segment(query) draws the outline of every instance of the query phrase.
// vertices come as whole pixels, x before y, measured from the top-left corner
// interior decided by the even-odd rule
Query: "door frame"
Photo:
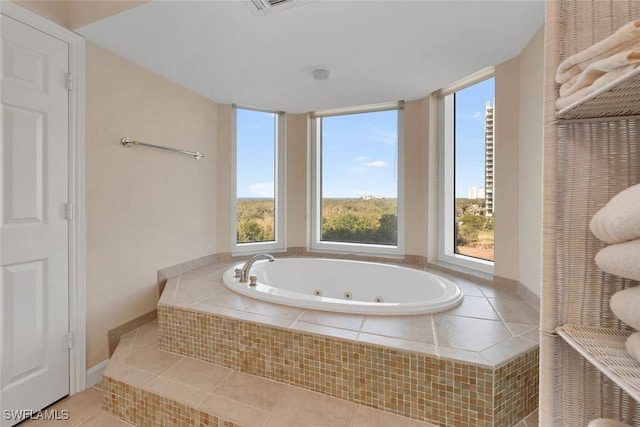
[[[69,224],[69,328],[72,344],[69,353],[70,381],[70,396],[85,389],[87,376],[86,363],[86,231],[85,164],[85,40],[77,34],[13,3],[5,0],[0,0],[0,13],[67,43],[69,47],[69,71],[73,76],[73,86],[69,93],[69,201],[73,207],[73,216]]]

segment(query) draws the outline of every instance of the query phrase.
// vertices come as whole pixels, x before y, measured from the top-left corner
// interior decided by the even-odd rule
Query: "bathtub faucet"
[[[246,261],[241,270],[240,275],[240,282],[248,282],[249,278],[250,269],[255,262],[261,259],[268,259],[270,263],[276,260],[272,255],[265,253],[261,253],[263,254],[258,254],[253,256],[247,261]]]

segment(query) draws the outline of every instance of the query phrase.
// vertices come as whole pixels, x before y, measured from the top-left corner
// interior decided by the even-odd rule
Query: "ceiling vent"
[[[247,0],[243,0],[250,10],[256,15],[260,16],[286,9],[293,7],[297,5],[308,3],[314,0]]]

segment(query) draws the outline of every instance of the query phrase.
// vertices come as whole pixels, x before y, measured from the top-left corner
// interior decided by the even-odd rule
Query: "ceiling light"
[[[326,69],[315,69],[313,72],[313,78],[317,80],[326,80],[328,79],[330,75],[330,71]]]

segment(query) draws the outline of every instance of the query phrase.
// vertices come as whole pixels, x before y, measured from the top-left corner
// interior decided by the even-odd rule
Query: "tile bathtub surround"
[[[228,290],[221,281],[222,272],[234,264],[228,262],[205,266],[170,279],[158,305],[161,348],[246,372],[409,417],[433,422],[442,425],[474,425],[511,426],[536,409],[537,403],[537,327],[539,314],[511,290],[442,274],[459,284],[466,295],[463,304],[444,313],[413,316],[370,316],[333,313],[289,307],[256,300]]]

